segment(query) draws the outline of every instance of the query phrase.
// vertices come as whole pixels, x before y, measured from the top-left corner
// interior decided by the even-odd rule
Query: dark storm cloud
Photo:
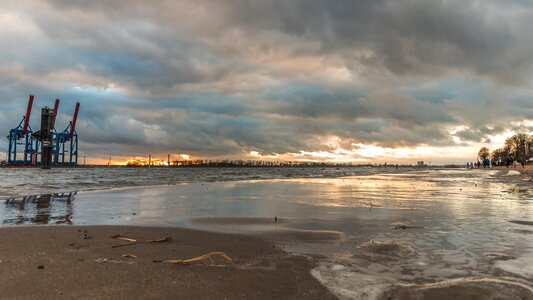
[[[109,56],[94,57],[100,64],[111,65],[108,70],[122,72],[121,62],[132,58],[143,59],[144,66],[138,61],[129,63],[135,71],[160,69],[163,73],[170,69],[176,83],[184,82],[171,64],[177,62],[191,81],[208,79],[210,74],[200,72],[187,63],[191,56],[213,64],[212,76],[239,67],[237,55],[250,52],[259,52],[263,54],[286,48],[289,55],[316,54],[338,56],[348,65],[351,59],[361,59],[355,53],[362,50],[370,51],[370,57],[363,61],[373,67],[377,64],[398,75],[437,74],[452,70],[466,70],[503,80],[518,79],[530,70],[533,59],[528,55],[533,38],[527,35],[527,25],[531,17],[531,4],[510,3],[506,6],[498,2],[456,1],[363,1],[340,0],[333,3],[315,0],[275,1],[228,0],[224,1],[205,1],[198,5],[188,1],[147,3],[143,1],[114,1],[98,2],[76,1],[52,1],[56,10],[67,16],[54,15],[60,20],[54,20],[48,16],[36,17],[38,23],[52,39],[71,41],[76,47],[85,43],[74,43],[81,39],[100,49],[104,49]],[[64,26],[69,14],[95,16],[83,22]],[[242,41],[223,41],[231,31],[239,32]],[[295,42],[284,45],[279,43],[282,36],[294,38]],[[306,48],[307,42],[318,44],[313,48]],[[126,58],[113,57],[109,51]],[[229,65],[224,65],[223,60],[228,60]]]
[[[331,117],[348,121],[352,121],[359,118],[383,118],[397,123],[401,126],[406,127],[413,125],[425,125],[431,123],[451,123],[454,119],[437,105],[432,105],[425,102],[414,100],[410,96],[399,94],[393,91],[380,91],[364,96],[358,96],[356,91],[340,91],[332,93],[315,87],[298,87],[292,84],[288,90],[279,90],[268,98],[276,100],[268,111],[278,114],[316,118]]]
[[[376,144],[389,147],[422,145],[455,146],[453,135],[462,142],[482,142],[507,130],[529,130],[526,125],[512,125],[517,121],[533,119],[532,95],[533,41],[528,25],[533,15],[532,3],[528,1],[384,1],[253,0],[169,1],[68,1],[60,0],[38,1],[27,0],[0,6],[0,39],[5,46],[0,48],[0,129],[5,130],[19,123],[28,93],[36,93],[41,105],[51,105],[55,96],[64,99],[59,124],[68,124],[74,101],[82,101],[79,129],[85,153],[98,156],[112,154],[136,155],[150,151],[191,153],[214,157],[242,155],[252,150],[267,154],[330,150],[340,147],[348,150],[358,143]],[[340,138],[339,145],[323,142],[330,137]],[[5,149],[6,143],[2,139],[0,148]]]

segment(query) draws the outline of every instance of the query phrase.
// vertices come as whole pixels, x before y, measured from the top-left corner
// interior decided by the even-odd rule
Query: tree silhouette
[[[526,134],[520,133],[506,139],[505,144],[505,148],[507,148],[509,152],[513,159],[519,161],[525,159],[527,159],[526,155],[527,151],[526,149],[533,140],[533,136]]]
[[[489,158],[490,156],[490,152],[488,148],[486,147],[481,147],[478,153],[478,156],[481,161],[485,161],[484,160]]]
[[[505,161],[509,154],[506,148],[501,148],[494,150],[491,154],[492,159],[495,163],[496,162],[500,163]]]

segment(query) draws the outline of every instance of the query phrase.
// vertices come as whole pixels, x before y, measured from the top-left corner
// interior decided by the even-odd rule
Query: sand
[[[208,299],[334,299],[336,298],[309,273],[315,262],[313,258],[287,254],[267,241],[247,236],[214,233],[176,228],[161,228],[118,226],[94,226],[86,227],[66,226],[0,227],[0,298],[19,299],[74,299]],[[170,259],[186,259],[213,251],[224,251],[233,261],[217,258],[213,260],[185,265],[175,265],[158,261]],[[115,248],[111,246],[126,243],[109,237],[118,234],[143,241],[171,237],[170,241],[155,243],[144,243]],[[133,254],[139,258],[123,257],[122,254]]]
[[[520,164],[516,164],[516,167],[512,166],[508,167],[504,166],[501,166],[493,167],[485,170],[498,170],[505,171],[514,170],[519,172],[523,174],[533,174],[533,164],[524,165],[526,166],[522,167]]]

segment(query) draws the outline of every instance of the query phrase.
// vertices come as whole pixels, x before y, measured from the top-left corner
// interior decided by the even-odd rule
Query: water
[[[57,168],[49,170],[43,170],[36,168],[0,168],[0,199],[30,195],[79,191],[97,190],[121,187],[166,185],[188,182],[203,182],[249,180],[281,178],[307,178],[322,177],[331,178],[367,174],[373,174],[379,172],[400,172],[393,168],[351,167],[299,168],[295,167],[287,168],[159,168],[94,167],[96,168]],[[414,167],[400,170],[416,170]]]
[[[533,184],[524,176],[504,176],[496,171],[473,170],[402,170],[383,173],[372,169],[308,169],[284,170],[268,169],[161,170],[111,169],[115,174],[96,179],[104,170],[83,169],[53,171],[63,175],[51,185],[61,185],[65,191],[69,185],[83,186],[82,182],[92,182],[93,186],[124,186],[123,182],[130,182],[134,185],[164,183],[173,185],[122,188],[40,196],[20,197],[0,202],[0,222],[5,226],[25,224],[129,225],[179,226],[248,234],[260,232],[274,236],[298,237],[290,241],[279,240],[286,250],[299,253],[326,255],[312,274],[341,296],[356,298],[375,298],[386,286],[428,283],[460,278],[492,278],[531,287],[533,276],[533,225]],[[35,191],[42,189],[43,184],[30,183]],[[76,183],[61,171],[80,178]],[[305,238],[310,233],[317,233],[318,238]],[[328,239],[337,232],[341,239]],[[177,174],[184,176],[176,180]]]

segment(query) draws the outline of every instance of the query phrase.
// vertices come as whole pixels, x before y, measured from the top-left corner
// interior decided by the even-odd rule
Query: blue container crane
[[[11,165],[31,165],[35,164],[36,156],[36,141],[33,136],[33,131],[29,123],[33,104],[34,96],[30,94],[26,114],[16,128],[10,130],[9,134],[7,137],[9,141],[7,162]],[[18,153],[20,145],[23,153]],[[21,154],[22,157],[18,156]]]
[[[76,104],[74,115],[72,120],[69,124],[66,129],[61,132],[55,132],[55,149],[54,160],[53,164],[58,165],[78,165],[78,135],[76,131],[76,125],[80,104],[78,101]]]
[[[11,129],[8,136],[9,142],[7,163],[10,165],[29,166],[42,164],[43,160],[43,133],[41,130],[51,131],[52,136],[47,135],[46,141],[47,153],[52,152],[51,157],[45,160],[47,165],[69,166],[78,165],[78,135],[76,130],[76,126],[80,104],[78,101],[76,104],[73,119],[63,131],[59,132],[55,129],[55,123],[58,111],[60,100],[56,98],[53,110],[47,107],[43,108],[43,113],[41,118],[50,118],[46,123],[46,128],[42,128],[37,131],[33,131],[29,123],[34,99],[34,95],[30,95],[26,114],[16,128]],[[51,154],[46,154],[47,157]]]

